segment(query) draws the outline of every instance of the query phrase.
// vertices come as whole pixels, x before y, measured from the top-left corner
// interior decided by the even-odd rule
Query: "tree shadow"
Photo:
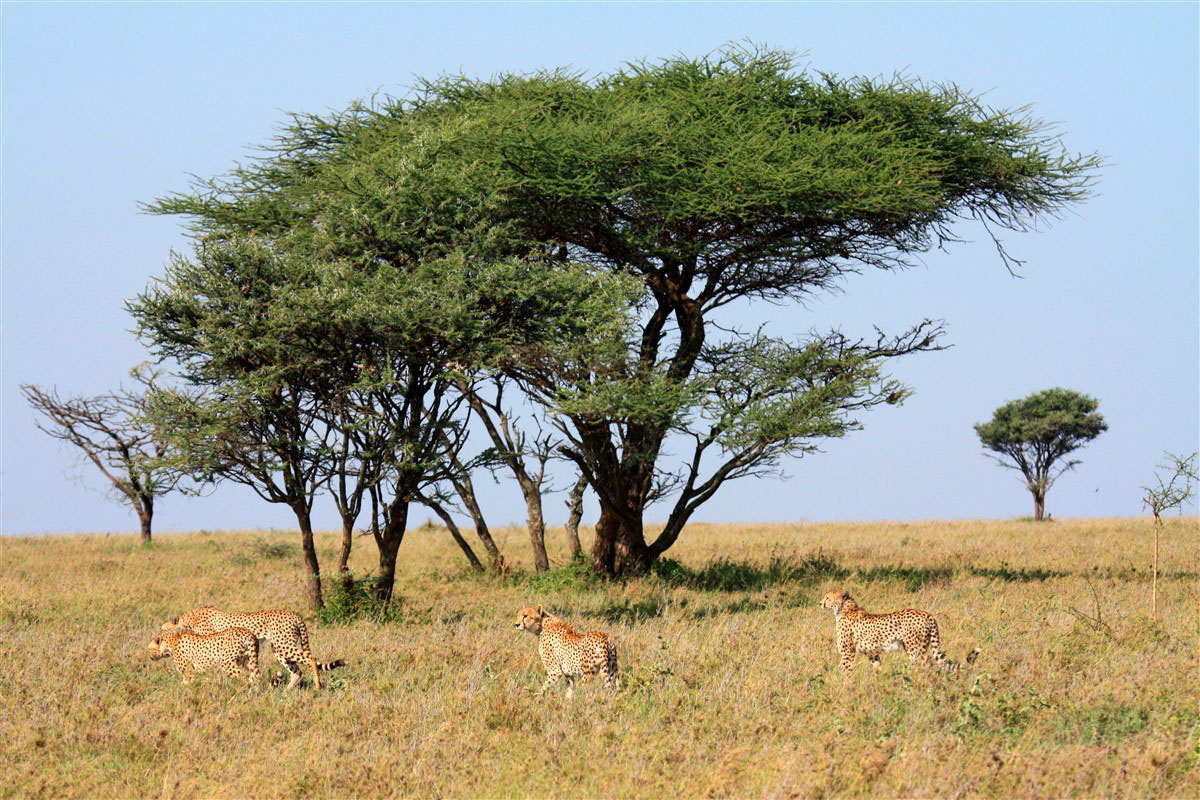
[[[722,557],[696,570],[671,559],[661,558],[653,565],[653,574],[660,581],[672,587],[693,589],[699,591],[716,591],[729,592],[759,590],[787,583],[815,583],[822,580],[847,577],[851,572],[839,566],[830,558],[819,552],[798,562],[775,555],[765,566]]]
[[[610,623],[620,623],[633,624],[661,616],[669,603],[666,598],[647,598],[632,601],[627,598],[620,601],[612,601],[598,609],[582,612],[581,616],[600,619]]]
[[[972,576],[1007,582],[1041,582],[1051,578],[1069,577],[1071,573],[1057,570],[1037,568],[1022,568],[1018,569],[1011,567],[1004,561],[999,567],[994,568],[969,566],[968,571]]]

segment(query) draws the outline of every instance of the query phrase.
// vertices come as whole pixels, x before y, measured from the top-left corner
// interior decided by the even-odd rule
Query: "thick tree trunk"
[[[377,600],[386,603],[391,601],[394,585],[398,550],[405,534],[409,507],[409,500],[397,498],[389,507],[386,521],[379,534],[377,541],[379,552],[379,565],[374,595]]]
[[[523,471],[518,471],[517,478],[527,504],[527,526],[530,536],[536,572],[540,574],[549,570],[548,556],[545,547],[545,528],[541,494],[539,488]]]
[[[566,503],[569,510],[569,515],[565,529],[572,558],[582,556],[582,549],[578,534],[578,527],[583,515],[583,498],[587,483],[587,478],[581,475],[569,493]]]
[[[299,529],[302,537],[302,547],[305,563],[308,569],[306,593],[310,610],[315,612],[323,609],[323,603],[319,564],[312,529],[310,511],[305,505],[292,507],[296,515]]]
[[[1035,521],[1039,522],[1043,521],[1045,506],[1045,492],[1039,492],[1035,490],[1033,493],[1035,506]]]
[[[644,538],[642,523],[642,508],[613,509],[602,502],[600,517],[597,523],[593,551],[593,569],[601,575],[610,578],[644,574],[648,572],[653,558]]]

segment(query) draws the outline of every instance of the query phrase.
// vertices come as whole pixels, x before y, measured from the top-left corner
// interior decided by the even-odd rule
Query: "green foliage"
[[[379,624],[400,623],[404,618],[398,598],[393,602],[380,601],[375,590],[379,579],[373,578],[354,579],[352,575],[347,575],[344,582],[341,576],[335,576],[322,608],[316,614],[317,622],[322,625],[350,624],[361,621]]]
[[[652,554],[667,550],[688,518],[728,480],[773,472],[786,455],[803,454],[858,427],[855,412],[902,401],[911,390],[884,374],[887,359],[937,348],[942,326],[925,320],[899,336],[867,342],[829,331],[798,342],[716,328],[712,314],[727,304],[748,300],[802,300],[839,287],[842,278],[865,267],[896,268],[954,237],[953,226],[966,218],[1006,230],[1023,230],[1085,198],[1101,161],[1094,155],[1069,155],[1055,130],[1021,111],[993,110],[956,86],[808,74],[784,50],[731,46],[707,56],[631,64],[591,80],[563,69],[477,80],[455,75],[423,82],[416,94],[321,116],[295,115],[261,158],[147,206],[150,212],[188,216],[199,244],[194,265],[177,258],[164,285],[132,304],[142,334],[160,357],[178,359],[189,379],[227,391],[240,409],[282,394],[298,409],[363,405],[373,413],[331,423],[354,431],[378,424],[386,398],[402,398],[436,430],[432,437],[392,422],[358,457],[365,462],[395,450],[403,496],[445,458],[427,442],[445,438],[454,380],[502,374],[517,381],[554,419],[611,518],[639,520],[647,502],[676,490],[679,496]],[[670,432],[695,445],[675,469],[659,465]],[[640,526],[623,532],[638,564],[647,564]],[[291,447],[325,440],[300,423],[287,439]],[[284,462],[297,456],[259,447]]]
[[[1113,742],[1140,733],[1146,729],[1149,723],[1150,714],[1147,709],[1106,700],[1098,704],[1070,710],[1062,717],[1060,737],[1067,743],[1091,746]]]
[[[1097,411],[1098,403],[1093,397],[1059,387],[1035,393],[1025,398],[1005,404],[996,410],[991,421],[977,424],[975,429],[983,445],[988,449],[1007,455],[1016,448],[1021,452],[1044,452],[1046,456],[1062,456],[1086,444],[1106,430],[1108,425]]]
[[[530,575],[528,581],[529,590],[537,593],[560,592],[579,592],[598,588],[602,585],[601,578],[594,570],[589,560],[581,555],[573,558],[563,566],[543,573]]]
[[[1003,405],[995,411],[991,421],[974,425],[983,447],[996,455],[992,456],[1000,465],[1020,472],[1035,500],[1035,521],[1043,520],[1044,495],[1062,473],[1081,463],[1076,460],[1062,461],[1071,453],[1092,441],[1109,427],[1097,410],[1098,402],[1090,396],[1062,388],[1052,388]]]
[[[261,538],[256,538],[251,547],[254,553],[260,558],[277,559],[282,559],[295,557],[299,551],[298,547],[292,543],[284,542],[274,542]]]

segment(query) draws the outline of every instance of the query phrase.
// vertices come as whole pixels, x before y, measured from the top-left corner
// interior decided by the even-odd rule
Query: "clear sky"
[[[952,349],[898,361],[893,372],[917,389],[906,405],[867,412],[862,430],[786,467],[792,478],[728,484],[695,518],[714,521],[1002,518],[1031,514],[1031,499],[1015,475],[984,458],[972,427],[1002,403],[1057,384],[1095,395],[1111,429],[1080,454],[1083,463],[1050,491],[1047,511],[1061,517],[1134,515],[1163,449],[1192,452],[1200,440],[1200,300],[1198,176],[1198,5],[1194,3],[140,3],[6,3],[2,13],[2,520],[3,533],[136,530],[131,512],[104,498],[102,478],[74,465],[74,453],[37,431],[17,388],[27,382],[90,395],[113,388],[144,355],[122,304],[162,273],[170,248],[187,248],[178,221],[139,214],[138,203],[187,186],[189,175],[219,174],[267,139],[287,111],[325,112],[377,91],[401,95],[413,77],[460,71],[474,76],[568,65],[595,75],[629,60],[708,52],[729,41],[745,40],[802,52],[811,69],[850,75],[906,74],[982,92],[995,108],[1034,104],[1034,115],[1059,122],[1072,151],[1099,151],[1107,160],[1095,198],[1043,231],[1005,237],[1008,249],[1027,262],[1021,279],[1010,277],[982,229],[961,227],[969,242],[929,256],[917,270],[849,277],[842,292],[802,307],[750,306],[740,310],[743,325],[767,320],[778,335],[836,327],[869,335],[873,324],[894,332],[924,317],[946,319]],[[235,486],[195,500],[170,496],[155,509],[157,530],[293,526],[291,514]],[[484,508],[494,525],[523,520],[523,505],[515,485],[479,480]],[[329,503],[318,501],[316,522],[331,529],[337,520]],[[552,523],[565,518],[561,501],[550,497],[546,507]]]

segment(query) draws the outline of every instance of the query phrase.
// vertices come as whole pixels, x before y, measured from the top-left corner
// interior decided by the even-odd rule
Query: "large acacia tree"
[[[993,110],[958,87],[907,80],[843,79],[799,72],[786,52],[734,48],[709,57],[634,64],[593,81],[563,71],[480,80],[449,78],[429,83],[415,100],[388,105],[373,123],[381,145],[372,160],[379,170],[435,149],[426,197],[487,198],[488,230],[507,248],[541,248],[602,272],[635,276],[643,285],[638,328],[600,374],[567,369],[547,358],[508,365],[529,392],[555,410],[570,443],[564,450],[587,477],[602,506],[593,551],[595,568],[609,575],[642,571],[675,541],[686,519],[728,479],[775,470],[784,456],[802,453],[855,427],[854,411],[903,399],[908,389],[887,378],[883,366],[889,358],[937,347],[940,325],[925,320],[896,335],[858,339],[835,331],[793,340],[717,328],[721,308],[746,301],[793,302],[838,288],[846,276],[867,268],[900,269],[917,254],[956,240],[955,225],[972,220],[991,231],[1019,231],[1085,197],[1099,160],[1092,155],[1069,155],[1053,130],[1021,111]],[[647,542],[642,517],[650,501],[674,496],[665,530]],[[677,460],[665,459],[665,444],[672,435],[684,444]]]
[[[477,267],[507,258],[533,259],[549,272],[557,262],[593,276],[635,281],[639,289],[637,324],[597,346],[544,336],[471,362],[472,377],[501,372],[546,406],[567,441],[561,450],[584,474],[602,506],[593,549],[594,565],[607,576],[643,571],[676,540],[688,518],[728,480],[778,471],[783,460],[857,428],[856,413],[879,404],[900,402],[910,390],[886,375],[889,358],[939,347],[940,324],[926,319],[899,333],[861,338],[833,330],[792,339],[720,326],[722,308],[754,301],[796,302],[840,287],[845,277],[867,268],[898,269],[929,248],[954,242],[957,223],[972,219],[990,231],[1021,230],[1085,197],[1099,160],[1065,153],[1056,132],[1023,112],[986,109],[976,97],[953,86],[805,74],[786,52],[734,48],[708,57],[635,64],[594,80],[561,71],[480,80],[452,77],[426,83],[415,96],[323,117],[296,117],[264,160],[156,205],[157,212],[190,214],[202,226],[233,227],[258,232],[288,229],[325,256],[398,264],[418,263],[456,249]],[[642,524],[648,503],[673,499],[666,527],[648,542]]]

